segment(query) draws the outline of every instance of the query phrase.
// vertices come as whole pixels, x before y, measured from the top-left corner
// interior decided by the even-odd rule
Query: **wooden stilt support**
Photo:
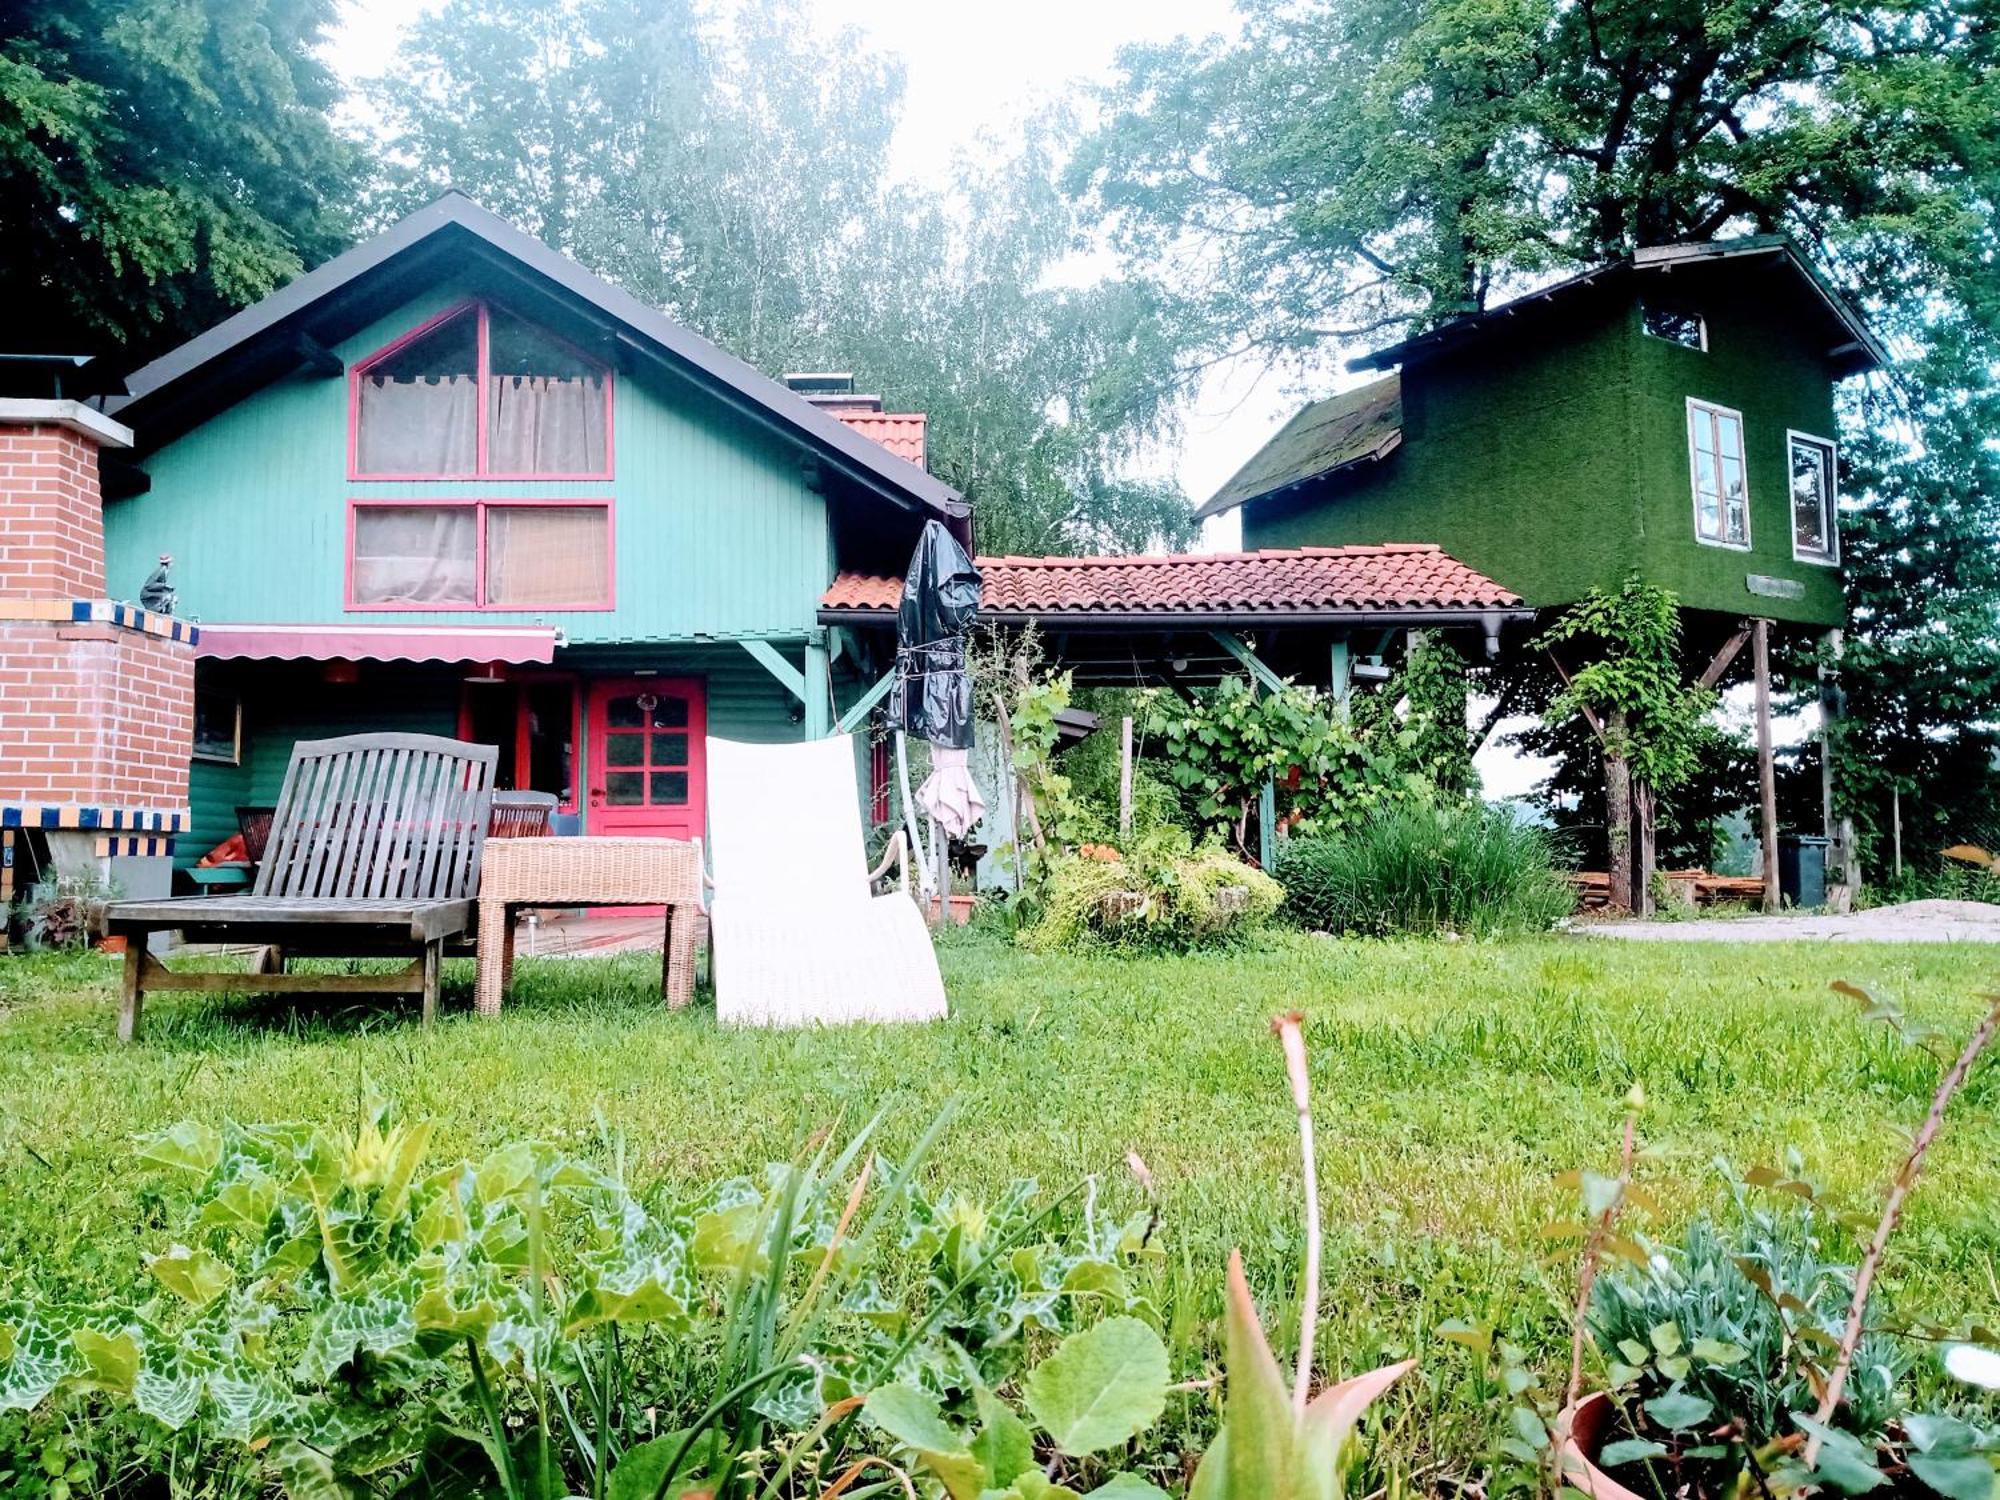
[[[128,938],[124,959],[121,988],[121,1004],[117,1035],[120,1043],[129,1043],[135,1040],[139,1029],[143,1007],[143,976],[148,957],[146,949],[147,934],[141,933]]]
[[[1764,893],[1763,906],[1766,912],[1779,910],[1780,896],[1774,752],[1772,738],[1769,646],[1770,620],[1758,617],[1752,625],[1753,670],[1755,693],[1755,717],[1760,799],[1760,839],[1763,862]]]
[[[433,1025],[437,1019],[442,941],[429,941],[425,945],[421,961],[421,1019],[425,1028]]]

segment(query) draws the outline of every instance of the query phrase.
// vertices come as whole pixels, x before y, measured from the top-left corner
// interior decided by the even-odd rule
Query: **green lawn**
[[[1177,1285],[1199,1288],[1182,1362],[1198,1364],[1223,1256],[1240,1244],[1266,1302],[1287,1295],[1298,1241],[1296,1140],[1269,1016],[1295,1007],[1308,1013],[1328,1229],[1328,1363],[1351,1368],[1403,1351],[1423,1353],[1432,1394],[1425,1442],[1452,1469],[1478,1462],[1491,1413],[1473,1411],[1467,1355],[1431,1332],[1441,1319],[1494,1320],[1552,1364],[1567,1270],[1543,1265],[1540,1227],[1573,1211],[1554,1174],[1609,1161],[1627,1088],[1645,1084],[1646,1177],[1674,1228],[1697,1205],[1728,1209],[1718,1156],[1747,1168],[1797,1150],[1810,1176],[1849,1196],[1874,1195],[1923,1114],[1938,1071],[1827,989],[1839,977],[1874,985],[1955,1034],[1971,1025],[1994,958],[1979,949],[1615,944],[1573,939],[1500,944],[1351,943],[1288,937],[1258,955],[1142,960],[1044,958],[965,938],[944,955],[955,1016],[945,1025],[806,1033],[723,1032],[706,1008],[667,1014],[656,1001],[657,959],[522,962],[514,1003],[497,1023],[470,1014],[470,971],[456,972],[443,1023],[427,1033],[406,1010],[159,996],[138,1047],[115,1044],[110,959],[0,959],[0,1295],[39,1283],[71,1292],[132,1282],[141,1252],[164,1245],[157,1184],[130,1163],[132,1134],[182,1117],[348,1122],[365,1074],[438,1129],[436,1151],[456,1156],[529,1134],[596,1152],[610,1131],[622,1135],[638,1177],[704,1181],[787,1155],[817,1127],[887,1110],[886,1147],[911,1140],[949,1100],[958,1112],[929,1176],[985,1189],[1026,1174],[1056,1185],[1103,1173],[1100,1200],[1126,1210],[1138,1201],[1121,1159],[1136,1148],[1156,1174]],[[1901,1314],[1950,1320],[2000,1304],[2000,1064],[1991,1063],[1962,1098],[1892,1256],[1886,1285]]]

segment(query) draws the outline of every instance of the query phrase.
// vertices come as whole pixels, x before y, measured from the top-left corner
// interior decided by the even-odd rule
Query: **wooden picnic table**
[[[512,977],[516,912],[523,907],[636,905],[666,907],[661,993],[671,1007],[684,1006],[692,996],[697,931],[701,921],[701,842],[649,837],[586,837],[495,838],[486,842],[478,904],[478,970],[476,1002],[480,1014],[497,1015]]]

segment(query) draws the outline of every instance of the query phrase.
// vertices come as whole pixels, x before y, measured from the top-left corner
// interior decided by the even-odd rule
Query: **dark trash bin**
[[[1802,908],[1818,908],[1826,903],[1828,839],[1824,836],[1784,835],[1779,839],[1779,877],[1780,891],[1786,905]]]

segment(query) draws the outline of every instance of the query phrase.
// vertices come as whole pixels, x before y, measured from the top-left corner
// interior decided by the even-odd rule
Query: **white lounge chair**
[[[852,737],[837,735],[813,741],[763,745],[710,738],[707,757],[707,807],[713,880],[709,925],[718,1019],[725,1024],[787,1026],[940,1019],[949,1013],[935,954],[919,908],[910,895],[907,849],[899,830],[876,871],[867,871]],[[876,897],[872,884],[899,859],[902,890]]]

